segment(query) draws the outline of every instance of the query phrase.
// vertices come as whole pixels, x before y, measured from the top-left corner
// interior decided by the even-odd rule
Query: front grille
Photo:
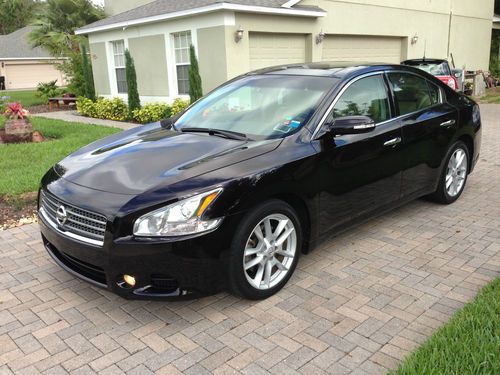
[[[151,275],[151,283],[154,288],[158,289],[163,291],[172,292],[178,289],[179,287],[178,281],[174,279],[164,275]]]
[[[102,215],[91,212],[66,203],[60,200],[54,196],[42,190],[40,198],[40,207],[44,212],[46,216],[58,230],[74,238],[102,246],[104,241],[107,219]],[[57,218],[57,210],[64,206],[66,213],[66,221],[61,225]]]

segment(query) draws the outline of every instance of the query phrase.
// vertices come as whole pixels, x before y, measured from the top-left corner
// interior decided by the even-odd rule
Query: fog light
[[[128,275],[123,275],[123,279],[128,286],[133,287],[136,285],[136,280],[134,276]]]

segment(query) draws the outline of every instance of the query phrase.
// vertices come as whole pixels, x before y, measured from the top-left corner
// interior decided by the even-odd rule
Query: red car
[[[424,58],[422,59],[415,59],[403,61],[401,64],[415,67],[425,71],[430,74],[435,76],[444,83],[453,89],[453,90],[458,91],[459,86],[457,80],[453,74],[451,69],[447,60],[439,59],[430,59]]]

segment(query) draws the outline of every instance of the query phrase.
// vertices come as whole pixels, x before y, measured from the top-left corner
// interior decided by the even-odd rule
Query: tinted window
[[[336,103],[333,109],[332,114],[333,118],[347,116],[362,115],[370,117],[377,123],[390,119],[390,114],[388,98],[385,84],[382,76],[377,75],[358,80],[349,86]]]
[[[403,73],[390,73],[389,77],[393,90],[397,105],[399,109],[399,114],[403,115],[427,108],[435,104],[439,101],[439,89],[431,91],[426,80],[413,74]]]
[[[427,82],[429,88],[432,104],[435,104],[440,103],[441,99],[440,98],[440,90],[438,86],[428,81]]]

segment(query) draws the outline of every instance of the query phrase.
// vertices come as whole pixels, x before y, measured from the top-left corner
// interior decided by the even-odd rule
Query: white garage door
[[[402,38],[396,37],[366,36],[328,35],[327,35],[323,42],[323,61],[352,61],[375,62],[397,63],[398,65],[402,60]]]
[[[6,89],[21,89],[34,88],[41,82],[48,82],[58,79],[57,85],[63,85],[61,73],[51,64],[17,64],[15,65],[6,65],[6,69],[5,73],[6,79]]]
[[[306,61],[306,39],[304,34],[288,34],[266,33],[250,33],[249,37],[250,55],[250,66],[252,70],[277,65],[295,63],[302,63]]]

